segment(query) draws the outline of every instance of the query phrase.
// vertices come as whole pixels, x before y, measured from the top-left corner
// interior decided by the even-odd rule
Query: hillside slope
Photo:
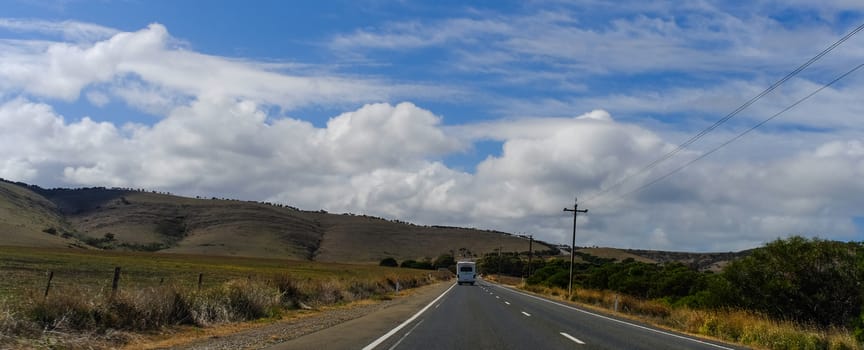
[[[0,240],[4,245],[19,246],[64,247],[77,244],[77,240],[62,237],[62,232],[70,230],[70,226],[65,221],[55,204],[42,196],[24,187],[9,183],[0,181]]]
[[[309,212],[304,215],[320,223],[322,228],[326,232],[316,259],[322,261],[344,261],[349,256],[355,262],[379,260],[383,257],[393,257],[400,261],[411,259],[415,260],[432,259],[443,253],[451,253],[457,257],[467,254],[477,257],[503,247],[503,251],[529,251],[529,241],[506,233],[453,227],[420,226],[387,221],[379,218],[349,215],[334,215]],[[534,250],[545,250],[551,248],[535,241]]]
[[[0,238],[0,243],[39,246],[50,245],[51,235],[42,232],[43,228],[56,226],[60,230],[73,232],[75,236],[98,247],[113,249],[145,250],[173,253],[304,259],[338,262],[376,263],[385,257],[393,257],[398,260],[434,258],[443,253],[482,255],[501,247],[506,251],[527,251],[528,241],[505,233],[459,228],[419,226],[364,216],[330,214],[262,203],[231,200],[189,198],[157,193],[105,188],[65,189],[47,189],[3,182],[4,192],[0,192],[0,204],[17,209],[5,213],[11,219],[3,220],[9,233]],[[551,248],[537,241],[534,249],[546,250]],[[19,222],[28,220],[36,222],[26,227]]]

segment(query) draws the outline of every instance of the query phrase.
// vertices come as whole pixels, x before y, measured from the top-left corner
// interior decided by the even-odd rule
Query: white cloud
[[[0,52],[0,91],[23,91],[31,95],[72,101],[77,99],[84,88],[98,83],[134,107],[141,108],[148,112],[166,112],[189,98],[208,96],[239,98],[290,109],[311,105],[343,105],[385,100],[408,93],[417,94],[427,93],[431,96],[446,96],[452,93],[444,88],[427,84],[414,85],[386,83],[369,79],[351,79],[325,75],[309,76],[284,74],[270,70],[258,63],[202,54],[175,47],[165,27],[159,24],[152,24],[145,29],[135,32],[120,32],[107,39],[90,44],[84,43],[9,41],[4,43],[14,50]]]
[[[760,84],[731,78],[709,87],[683,87],[659,91],[647,89],[596,97],[575,96],[568,93],[592,93],[591,83],[578,82],[586,73],[597,74],[665,71],[667,66],[691,72],[724,72],[726,61],[741,61],[744,70],[757,70],[778,57],[774,40],[791,33],[765,19],[749,22],[704,5],[705,25],[656,16],[634,16],[594,30],[567,12],[542,12],[531,16],[444,20],[439,27],[417,22],[393,23],[379,32],[371,29],[334,39],[332,47],[389,49],[418,48],[454,43],[479,49],[474,59],[454,63],[458,70],[483,69],[491,74],[515,73],[505,83],[543,85],[547,80],[568,91],[563,97],[509,98],[499,104],[514,118],[445,124],[440,116],[412,103],[374,103],[423,97],[453,97],[473,90],[425,82],[404,84],[363,77],[340,77],[319,66],[261,63],[208,55],[176,47],[166,28],[156,23],[136,32],[86,31],[74,43],[25,40],[0,40],[0,177],[50,186],[122,186],[164,190],[182,194],[278,201],[305,208],[368,213],[428,224],[459,225],[530,233],[553,242],[568,241],[571,217],[560,211],[578,194],[590,214],[579,218],[579,244],[671,249],[726,250],[748,248],[781,235],[799,233],[847,239],[858,234],[850,217],[861,216],[864,205],[864,136],[855,120],[863,113],[854,82],[828,90],[819,99],[784,118],[789,124],[843,129],[837,132],[757,133],[669,179],[632,196],[614,197],[661,174],[707,147],[703,144],[602,198],[590,196],[632,173],[692,134],[707,117],[669,124],[654,124],[643,117],[663,113],[690,115],[729,110],[759,91]],[[116,124],[73,115],[64,118],[50,105],[57,99],[75,103],[82,96],[97,107],[117,100],[156,116],[150,124]],[[501,152],[478,163],[473,173],[456,170],[439,161],[486,139],[501,142]],[[819,84],[812,76],[792,82],[742,118],[763,118]],[[282,112],[317,106],[345,110],[322,126],[272,112],[276,105]],[[73,32],[73,23],[5,22],[6,27],[32,31]],[[820,42],[833,35],[828,27],[817,26],[794,34]],[[551,63],[550,67],[531,77],[532,69],[510,70],[514,62]],[[735,132],[731,128],[709,136],[707,146]],[[576,116],[560,117],[562,110],[580,111],[606,107]],[[698,47],[699,40],[720,42],[722,49]],[[622,123],[611,115],[642,115]],[[471,96],[459,96],[470,109]],[[797,40],[791,51],[806,49]],[[725,39],[735,37],[759,34],[758,38]]]
[[[449,224],[535,233],[541,239],[564,243],[569,236],[569,217],[560,211],[578,193],[590,214],[580,217],[579,244],[651,248],[726,250],[746,248],[788,233],[820,234],[843,239],[855,238],[856,230],[850,219],[864,204],[864,139],[839,141],[763,163],[706,161],[674,178],[637,195],[617,200],[588,200],[584,197],[672,146],[646,128],[617,122],[604,110],[572,118],[503,121],[464,126],[461,130],[442,127],[439,117],[412,104],[371,104],[332,118],[324,129],[296,119],[268,117],[254,101],[225,98],[202,98],[175,109],[152,127],[132,124],[119,129],[109,123],[97,123],[87,119],[68,123],[47,105],[19,98],[0,105],[0,125],[18,125],[0,130],[0,177],[49,185],[123,186],[151,188],[189,195],[221,196],[278,201],[306,208],[368,213],[428,224]],[[491,137],[503,140],[503,152],[480,163],[475,174],[453,170],[433,158],[462,149],[467,139],[474,140]]]
[[[359,30],[349,35],[337,35],[330,42],[331,47],[344,50],[407,50],[428,47],[441,47],[464,56],[464,61],[455,63],[458,68],[482,71],[498,70],[504,74],[526,62],[544,64],[563,74],[582,74],[635,73],[664,71],[679,72],[752,72],[790,69],[816,54],[811,43],[831,43],[839,37],[829,20],[807,26],[789,27],[770,17],[777,10],[771,5],[740,13],[703,4],[685,5],[661,2],[652,5],[651,12],[644,9],[641,2],[612,6],[604,6],[599,4],[564,6],[554,12],[541,10],[528,14],[471,13],[461,17],[424,22],[412,21],[388,24],[377,28]],[[864,47],[861,40],[851,40],[840,54],[850,64]],[[601,26],[583,23],[584,11],[612,17]],[[825,13],[838,13],[848,8],[839,5],[823,7]],[[601,10],[590,6],[607,7]]]
[[[98,91],[91,91],[86,94],[87,100],[92,104],[98,107],[102,107],[110,102],[110,98],[102,92]]]
[[[0,18],[0,28],[21,32],[35,32],[52,35],[60,35],[63,39],[79,42],[91,42],[108,38],[118,33],[118,30],[94,24],[75,21],[65,21],[59,22],[29,19]]]

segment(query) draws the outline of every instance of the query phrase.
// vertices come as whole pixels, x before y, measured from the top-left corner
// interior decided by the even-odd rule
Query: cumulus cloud
[[[219,195],[277,201],[308,208],[367,213],[431,224],[452,224],[533,233],[552,242],[566,242],[569,216],[560,213],[577,192],[586,194],[600,189],[671,146],[657,134],[641,127],[615,121],[607,112],[597,110],[578,117],[542,120],[531,128],[525,119],[464,126],[458,133],[441,125],[437,116],[412,104],[371,104],[334,117],[322,128],[291,118],[272,119],[254,101],[223,98],[202,98],[176,109],[152,126],[130,124],[119,128],[110,123],[98,123],[86,118],[70,123],[45,104],[19,98],[0,105],[0,124],[18,126],[0,130],[0,177],[53,185],[117,186],[154,188],[189,195]],[[864,175],[864,140],[828,143],[816,149],[763,164],[708,162],[688,171],[686,175],[630,198],[584,202],[592,211],[580,219],[580,243],[629,247],[729,250],[749,247],[781,235],[793,233],[828,233],[839,238],[853,238],[856,231],[850,219],[864,203],[864,185],[855,185]],[[499,137],[503,142],[502,154],[482,161],[473,174],[454,170],[435,160],[438,155],[460,151],[465,146],[465,137]]]
[[[524,105],[517,118],[448,124],[435,112],[409,102],[391,103],[400,96],[443,96],[454,89],[437,90],[428,84],[400,84],[373,79],[319,74],[289,74],[265,64],[203,54],[176,47],[166,28],[156,23],[136,32],[96,31],[75,42],[0,41],[0,177],[48,186],[115,186],[155,189],[183,194],[275,201],[310,209],[365,213],[427,224],[458,225],[529,233],[552,242],[568,242],[571,217],[560,211],[578,196],[590,213],[579,218],[578,244],[664,249],[729,250],[752,247],[781,235],[800,233],[845,239],[860,238],[851,217],[860,216],[864,201],[864,137],[852,127],[851,116],[859,115],[853,94],[828,91],[827,104],[854,105],[841,113],[818,107],[803,110],[796,120],[824,119],[832,127],[854,129],[842,134],[807,133],[793,139],[786,134],[755,133],[748,148],[697,163],[684,172],[634,195],[620,196],[700,152],[694,149],[601,197],[593,196],[668,151],[689,133],[623,120],[602,109],[563,118],[555,110],[584,110],[584,106],[612,106],[625,112],[671,110],[681,113],[703,111],[726,103],[709,98],[719,91],[743,91],[724,97],[735,101],[755,87],[731,82],[715,91],[685,89],[659,94],[649,91],[617,97],[544,101],[555,106],[540,114],[538,105]],[[434,34],[421,25],[388,27],[391,33],[420,33],[420,41],[396,36],[380,48],[475,40],[460,33],[475,32],[511,38],[498,42],[502,60],[521,55],[536,57],[576,54],[518,42],[574,21],[565,14],[544,13],[521,21],[543,22],[520,34],[506,20],[462,21]],[[58,100],[76,102],[83,99],[98,107],[117,101],[159,117],[147,124],[100,122],[84,116],[59,114],[51,104]],[[614,24],[605,34],[621,35],[643,29],[651,30],[631,38],[638,46],[667,41],[682,29],[668,20],[638,18]],[[477,141],[498,141],[502,148],[467,171],[453,169],[440,159],[469,150]],[[347,106],[322,125],[279,113],[315,105]],[[608,59],[612,68],[634,55],[602,49],[589,60]],[[763,148],[759,143],[788,146],[768,157],[750,156]],[[812,83],[797,80],[786,93],[808,90]],[[41,23],[5,24],[39,32]],[[589,43],[603,39],[579,32]]]

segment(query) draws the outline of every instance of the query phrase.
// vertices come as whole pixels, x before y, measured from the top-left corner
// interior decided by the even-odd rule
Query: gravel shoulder
[[[390,300],[376,301],[367,301],[350,305],[325,309],[300,315],[296,318],[259,325],[246,325],[250,327],[233,332],[206,332],[198,337],[193,337],[183,344],[177,344],[176,340],[162,343],[173,343],[173,345],[162,345],[158,342],[147,344],[137,344],[129,349],[205,349],[210,350],[233,349],[268,349],[272,350],[321,348],[334,349],[356,349],[370,343],[412,315],[447,289],[453,282],[442,282],[406,291]]]

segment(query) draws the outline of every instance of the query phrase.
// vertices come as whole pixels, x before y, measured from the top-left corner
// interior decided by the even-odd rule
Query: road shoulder
[[[311,333],[280,343],[266,349],[270,350],[327,348],[325,349],[355,349],[363,347],[400,324],[440,295],[451,286],[453,282],[443,282],[419,288],[413,295],[395,299],[386,307],[378,309],[360,317]]]
[[[173,336],[159,336],[139,340],[123,348],[127,350],[160,349],[205,349],[209,350],[230,349],[260,349],[264,348],[283,349],[308,348],[308,344],[319,344],[318,348],[339,349],[332,345],[337,338],[344,339],[345,346],[339,348],[354,349],[367,345],[363,341],[370,342],[386,332],[400,322],[400,316],[403,320],[439,295],[450,286],[453,282],[441,282],[404,291],[388,300],[366,300],[346,305],[328,307],[318,310],[299,311],[289,319],[273,322],[262,323],[258,321],[176,332]]]

